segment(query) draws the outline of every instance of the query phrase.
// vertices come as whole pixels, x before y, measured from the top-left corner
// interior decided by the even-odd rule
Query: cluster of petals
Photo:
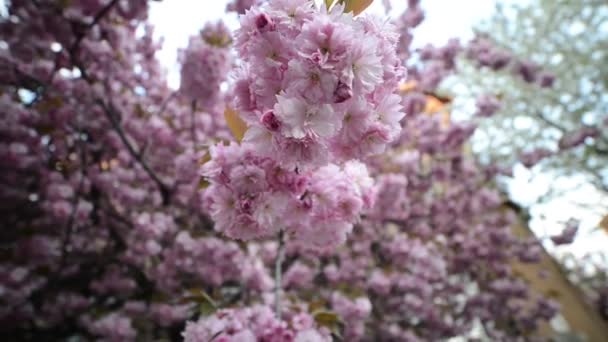
[[[243,14],[253,6],[261,2],[261,0],[232,0],[226,7],[226,11],[229,12],[235,12],[239,14]]]
[[[220,97],[220,84],[226,80],[226,75],[232,66],[232,62],[230,52],[228,45],[230,42],[230,34],[228,29],[221,21],[214,24],[207,24],[201,31],[199,35],[191,37],[187,48],[181,52],[180,94],[192,101],[200,102],[202,106],[209,106]]]
[[[345,161],[379,153],[399,134],[401,127],[399,123],[404,116],[400,103],[400,97],[393,92],[404,72],[395,50],[398,38],[392,26],[365,16],[355,18],[349,13],[344,13],[343,5],[337,5],[329,12],[315,7],[314,2],[303,0],[289,1],[270,1],[263,6],[253,8],[241,17],[241,27],[235,36],[236,47],[242,63],[236,77],[234,88],[235,98],[234,105],[249,125],[244,139],[253,144],[260,153],[275,156],[282,164],[304,168],[326,165],[328,161]]]
[[[578,231],[579,227],[579,221],[574,219],[570,219],[565,225],[563,229],[559,234],[551,236],[550,238],[555,245],[564,245],[572,243]]]
[[[202,167],[202,174],[211,184],[205,191],[206,205],[217,230],[231,238],[245,240],[274,236],[280,230],[287,232],[292,243],[305,248],[321,249],[343,243],[362,209],[371,207],[374,199],[373,181],[369,175],[364,164],[354,161],[350,161],[341,166],[331,164],[306,172],[285,168],[271,158],[257,155],[254,146],[246,143],[241,145],[233,143],[227,146],[221,144],[210,148],[211,160]]]
[[[202,318],[195,322],[188,322],[182,334],[185,342],[205,342],[209,341],[228,342],[249,342],[262,341],[285,342],[320,342],[332,340],[329,331],[317,328],[313,319],[309,314],[303,313],[292,315],[289,321],[278,320],[272,311],[268,306],[257,305],[238,309],[228,309],[222,310],[211,316]]]
[[[492,117],[501,107],[501,103],[499,99],[495,96],[490,94],[483,94],[477,98],[476,106],[478,111],[474,114],[480,117]]]
[[[479,35],[470,41],[466,49],[466,57],[476,62],[479,67],[486,67],[495,71],[502,70],[511,65],[513,73],[521,78],[524,82],[533,84],[535,83],[542,88],[548,88],[552,87],[555,81],[555,77],[550,71],[542,70],[541,66],[529,60],[518,59],[509,52],[499,47],[488,37],[484,35]]]
[[[548,157],[552,156],[556,153],[546,148],[537,148],[531,151],[523,152],[519,157],[520,162],[526,167],[530,168],[534,166],[544,159]]]

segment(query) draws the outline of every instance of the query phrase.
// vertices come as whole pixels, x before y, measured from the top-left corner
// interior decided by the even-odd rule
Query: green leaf
[[[345,325],[343,321],[342,321],[337,313],[329,311],[318,311],[313,313],[313,317],[316,323],[321,326],[328,328],[332,333],[334,335],[341,339],[343,329]]]
[[[210,183],[206,178],[202,177],[199,180],[198,188],[199,190],[203,190],[209,187]]]
[[[209,316],[213,314],[218,309],[207,302],[205,303],[203,303],[199,304],[198,310],[200,315],[203,316]]]
[[[203,316],[207,316],[213,314],[218,308],[218,307],[214,300],[204,291],[200,289],[190,289],[190,295],[182,298],[180,302],[183,303],[194,302],[198,304],[198,310],[199,314]]]
[[[328,10],[330,9],[335,0],[326,0],[324,1],[327,9]]]
[[[325,308],[327,304],[326,301],[325,301],[321,299],[317,299],[319,300],[315,300],[308,303],[308,307],[310,312],[314,312],[323,311],[323,308]]]

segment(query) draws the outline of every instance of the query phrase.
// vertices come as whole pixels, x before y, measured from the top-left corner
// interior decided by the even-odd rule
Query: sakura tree
[[[608,102],[605,96],[607,80],[604,64],[608,31],[608,6],[606,2],[589,0],[559,3],[541,0],[528,3],[499,7],[494,16],[478,27],[477,57],[472,60],[461,59],[458,64],[458,77],[445,83],[447,89],[458,89],[458,107],[466,99],[480,95],[479,108],[494,108],[491,118],[482,120],[473,141],[476,150],[487,160],[500,163],[509,163],[518,159],[527,170],[519,169],[533,181],[549,178],[552,185],[543,188],[536,199],[528,199],[526,205],[530,207],[532,228],[540,235],[545,228],[562,224],[566,227],[562,236],[552,237],[545,232],[549,246],[562,245],[563,241],[571,241],[576,233],[580,238],[571,248],[557,248],[554,253],[561,257],[574,253],[581,257],[582,252],[590,254],[580,260],[581,269],[593,270],[601,280],[608,266],[604,259],[606,236],[600,227],[608,211],[608,158],[608,129]],[[572,223],[568,215],[576,216],[581,221],[578,235]],[[601,308],[602,297],[592,292],[590,298]],[[506,65],[498,73],[494,69],[492,61]],[[556,207],[567,207],[563,214],[554,212]],[[456,82],[463,82],[467,87],[453,87]],[[504,131],[512,132],[508,135],[496,134]],[[576,271],[573,278],[580,278]],[[595,247],[593,241],[601,241]],[[570,265],[566,269],[578,269]]]
[[[180,54],[181,85],[172,91],[155,56],[161,44],[153,39],[153,28],[146,22],[148,2],[119,0],[63,1],[10,1],[7,15],[0,23],[0,103],[2,107],[0,146],[0,207],[3,226],[0,268],[0,330],[18,340],[83,340],[290,341],[402,341],[435,340],[468,335],[479,326],[495,340],[535,340],[538,326],[558,312],[555,304],[530,290],[512,271],[511,261],[536,263],[540,247],[537,241],[520,241],[509,229],[515,218],[505,207],[493,180],[504,169],[480,166],[466,148],[476,125],[449,120],[434,91],[440,80],[452,70],[460,43],[414,51],[408,42],[424,15],[415,0],[396,24],[362,13],[371,1],[326,1],[321,5],[305,0],[233,1],[227,9],[241,13],[239,30],[231,32],[220,22],[207,24]]]
[[[563,176],[580,175],[598,191],[608,193],[606,174],[606,158],[608,139],[605,133],[608,122],[606,93],[606,77],[602,62],[606,59],[604,47],[608,31],[606,24],[608,7],[605,2],[588,0],[559,4],[551,1],[537,0],[525,5],[499,7],[499,11],[485,25],[479,25],[480,45],[483,41],[489,51],[488,55],[504,55],[507,61],[518,59],[515,63],[511,63],[500,73],[489,74],[486,69],[480,69],[462,62],[460,73],[469,85],[469,90],[478,96],[481,91],[489,91],[511,105],[504,105],[491,120],[485,122],[479,133],[480,139],[485,141],[497,129],[514,131],[509,139],[500,138],[491,141],[484,153],[494,160],[509,159],[523,155],[525,167],[530,167],[539,162],[542,169]],[[525,118],[527,124],[523,125],[515,119],[520,115]],[[537,43],[542,37],[543,43],[540,49]],[[531,83],[542,87],[530,88]]]

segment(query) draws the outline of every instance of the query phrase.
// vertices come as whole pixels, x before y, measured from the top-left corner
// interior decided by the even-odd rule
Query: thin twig
[[[140,165],[149,176],[156,184],[159,189],[163,200],[163,204],[168,204],[170,199],[170,192],[169,188],[150,167],[142,157],[141,155],[128,140],[120,124],[116,118],[117,114],[113,107],[105,104],[100,98],[95,101],[102,107],[104,113],[119,136],[124,145],[132,156]]]
[[[174,91],[163,101],[157,115],[159,117],[161,117],[164,112],[166,109],[166,108],[170,102],[177,94],[177,93],[178,92]]]
[[[282,281],[282,265],[284,257],[285,250],[284,233],[281,229],[278,234],[278,246],[277,257],[275,263],[275,312],[278,320],[281,320],[281,303]]]
[[[535,116],[546,124],[558,130],[563,133],[567,131],[566,128],[563,127],[544,116],[542,112],[537,112]]]
[[[68,252],[68,247],[70,243],[72,233],[74,229],[74,223],[80,198],[80,194],[84,186],[84,181],[86,177],[86,155],[83,144],[80,130],[78,130],[78,143],[80,146],[81,161],[82,165],[81,164],[80,180],[71,203],[72,207],[71,213],[66,224],[64,236],[62,242],[62,248],[60,262],[60,268],[62,268],[65,264]]]
[[[118,0],[112,0],[103,8],[96,14],[92,22],[86,26],[85,30],[81,32],[77,33],[77,37],[73,44],[70,47],[68,51],[71,53],[78,49],[82,41],[89,31],[103,19],[109,12],[118,2]]]
[[[163,183],[159,177],[144,160],[140,150],[138,152],[128,140],[117,118],[121,117],[113,106],[106,104],[101,98],[96,98],[95,102],[102,108],[104,113],[126,148],[131,155],[140,165],[149,176],[156,184],[161,194],[163,205],[169,205],[171,192],[169,187]],[[89,75],[87,70],[78,58],[76,51],[70,51],[70,55],[72,62],[79,70],[81,74],[81,78],[91,85],[95,83],[93,79]]]

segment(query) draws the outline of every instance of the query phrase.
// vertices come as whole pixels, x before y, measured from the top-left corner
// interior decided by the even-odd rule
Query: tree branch
[[[546,124],[558,130],[563,133],[567,132],[566,128],[565,128],[554,122],[545,117],[542,112],[537,112],[535,116]]]
[[[81,167],[81,177],[73,199],[71,205],[72,205],[72,209],[66,225],[64,236],[62,240],[62,246],[60,262],[59,264],[61,269],[65,264],[68,252],[68,246],[70,242],[79,201],[81,192],[84,186],[85,175],[86,171],[86,156],[82,142],[80,136],[82,132],[78,131],[78,140],[80,145],[81,159],[82,164]]]
[[[116,118],[118,116],[116,111],[113,106],[107,105],[100,99],[96,99],[96,103],[102,108],[104,113],[119,136],[123,144],[131,155],[140,165],[149,176],[156,184],[161,194],[163,202],[163,205],[169,205],[171,192],[168,186],[164,184],[162,180],[158,176],[145,161],[140,153],[133,146],[128,140],[122,128]]]
[[[76,39],[69,49],[69,53],[75,52],[79,47],[82,41],[89,31],[103,19],[109,12],[118,2],[118,0],[112,0],[97,13],[94,18],[92,22],[86,26],[84,30],[76,34]]]
[[[125,133],[117,119],[119,117],[121,117],[115,108],[110,104],[106,104],[101,98],[96,98],[95,102],[102,108],[105,115],[110,122],[113,128],[117,133],[130,154],[156,184],[161,194],[163,205],[169,205],[171,194],[170,188],[162,182],[162,181],[159,177],[145,161],[140,151],[137,151],[128,140]],[[87,70],[78,58],[75,51],[70,51],[70,56],[73,63],[80,71],[82,80],[83,78],[91,87],[94,82]]]

